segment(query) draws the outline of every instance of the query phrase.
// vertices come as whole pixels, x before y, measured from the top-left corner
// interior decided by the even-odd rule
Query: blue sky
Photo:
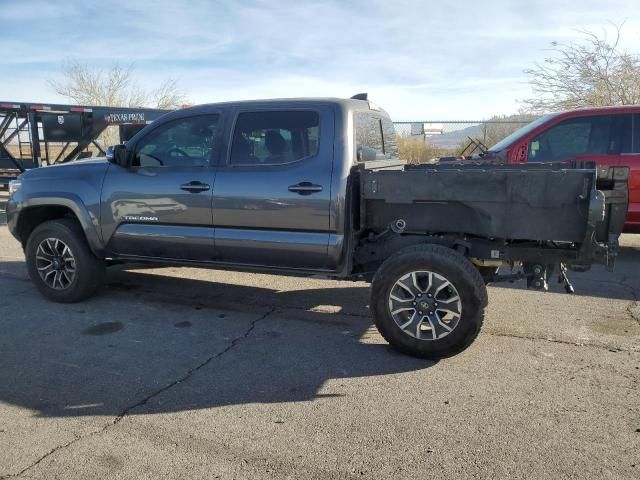
[[[304,96],[346,96],[365,91],[397,120],[450,119],[473,119],[517,112],[521,100],[531,95],[523,70],[544,57],[551,41],[565,42],[581,38],[576,29],[603,30],[609,21],[624,22],[624,47],[640,53],[640,0],[541,0],[337,1],[309,2],[302,0],[205,1],[121,0],[114,1],[64,0],[0,0],[0,100],[62,102],[46,81],[60,75],[60,65],[70,57],[95,66],[134,63],[138,82],[151,88],[167,78],[175,78],[193,103],[255,98]]]

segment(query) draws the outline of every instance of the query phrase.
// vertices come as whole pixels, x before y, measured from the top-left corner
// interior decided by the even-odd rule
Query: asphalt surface
[[[434,363],[401,356],[390,349],[372,326],[367,309],[367,284],[178,268],[109,271],[105,288],[98,296],[81,304],[61,305],[44,301],[28,279],[20,245],[9,235],[0,212],[0,478],[86,479],[113,478],[329,479],[334,478],[523,478],[640,479],[640,236],[624,236],[620,261],[614,274],[600,268],[572,276],[578,294],[566,295],[554,284],[552,293],[525,291],[520,284],[489,287],[490,304],[483,332],[471,347],[458,356]]]

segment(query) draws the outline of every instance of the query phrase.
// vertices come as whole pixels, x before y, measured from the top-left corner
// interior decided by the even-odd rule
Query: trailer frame
[[[6,184],[27,169],[68,162],[84,158],[88,147],[93,145],[101,155],[106,155],[105,149],[96,141],[106,128],[113,125],[118,126],[120,143],[126,142],[132,135],[124,135],[128,126],[137,126],[142,128],[171,110],[148,108],[97,106],[27,102],[0,101],[0,187]],[[49,114],[70,115],[78,115],[81,126],[81,132],[75,141],[58,142],[47,140],[42,121],[44,116]],[[50,143],[64,144],[59,152],[54,156],[50,150]]]

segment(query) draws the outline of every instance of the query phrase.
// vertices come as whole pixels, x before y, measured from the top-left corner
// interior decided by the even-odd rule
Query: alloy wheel
[[[461,319],[462,307],[460,296],[454,285],[445,277],[437,273],[429,271],[413,271],[403,276],[395,282],[389,293],[388,305],[390,313],[398,327],[407,334],[420,340],[439,340],[450,334],[456,327]]]
[[[63,290],[69,287],[74,281],[76,274],[76,263],[74,255],[68,245],[61,240],[56,238],[45,238],[38,246],[36,253],[36,267],[39,275],[46,285],[56,290]]]

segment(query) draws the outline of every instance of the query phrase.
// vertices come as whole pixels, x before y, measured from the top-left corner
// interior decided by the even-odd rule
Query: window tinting
[[[354,115],[354,121],[356,148],[358,161],[366,161],[386,158],[383,137],[383,129],[381,119],[374,115],[362,112],[356,112]]]
[[[640,153],[640,114],[634,114],[632,122],[633,122],[632,129],[632,153]]]
[[[611,151],[610,136],[611,116],[604,115],[602,116],[582,117],[565,120],[545,131],[532,140],[529,147],[529,161],[541,162],[566,160],[576,156],[588,154],[606,154]]]
[[[549,114],[542,116],[512,133],[488,149],[489,151],[498,152],[508,147],[518,140],[559,114]]]
[[[388,156],[392,157],[397,158],[399,154],[397,145],[395,128],[392,122],[389,118],[385,117],[382,120],[383,143],[384,149],[384,153]]]
[[[611,139],[610,141],[611,153],[628,153],[632,152],[632,114],[617,114],[612,116]]]
[[[317,154],[319,147],[319,116],[317,112],[309,111],[268,111],[264,112],[255,112],[241,113],[238,117],[234,131],[230,164],[235,165],[262,165],[291,163]]]
[[[157,128],[141,139],[136,146],[136,152],[133,163],[134,166],[153,167],[161,166],[166,167],[204,166],[208,164],[216,139],[218,120],[219,115],[202,115],[174,120]]]

